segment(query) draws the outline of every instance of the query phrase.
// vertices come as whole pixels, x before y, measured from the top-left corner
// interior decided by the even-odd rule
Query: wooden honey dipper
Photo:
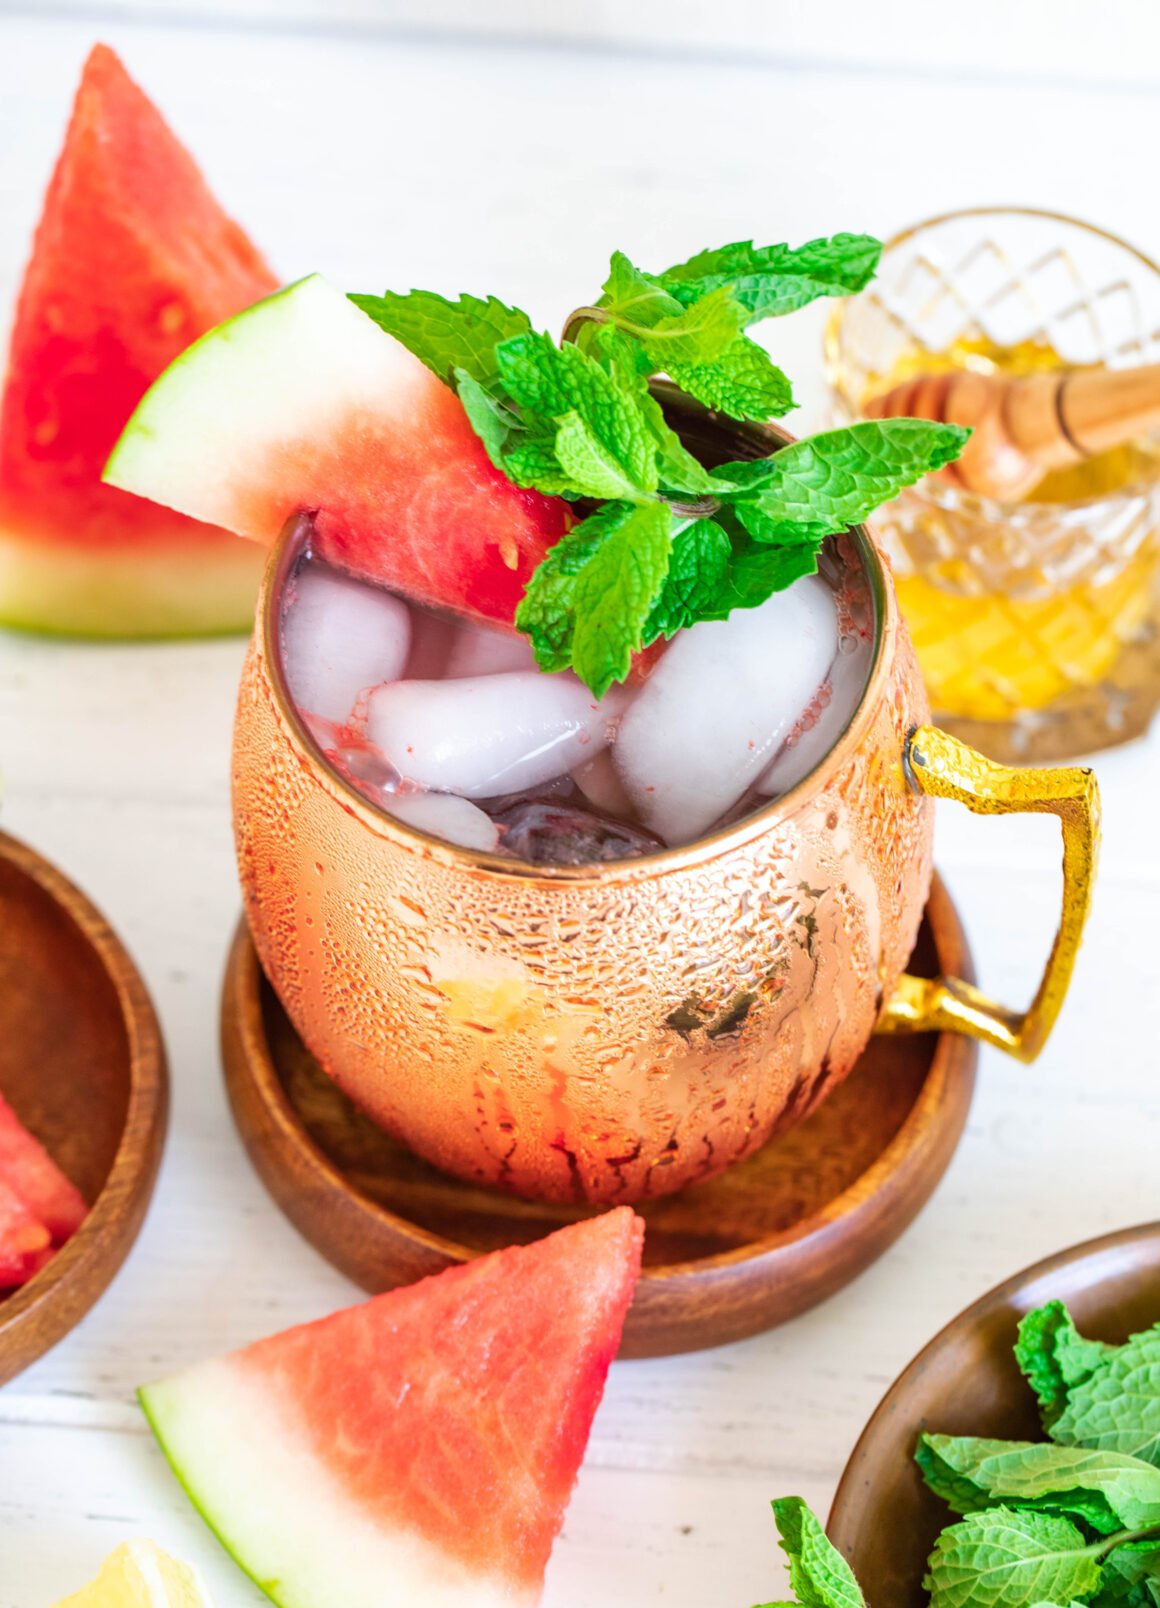
[[[918,376],[871,400],[863,409],[870,418],[914,416],[971,426],[974,432],[959,459],[939,472],[944,477],[981,496],[1012,501],[1025,496],[1048,471],[1069,466],[1160,428],[1160,363],[1115,371],[1104,368],[1046,371],[1018,377],[958,370]]]

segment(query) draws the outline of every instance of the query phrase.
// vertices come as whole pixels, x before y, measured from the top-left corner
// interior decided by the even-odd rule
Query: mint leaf
[[[643,628],[666,575],[671,538],[672,516],[667,504],[610,502],[567,534],[551,550],[534,573],[516,615],[516,626],[530,636],[540,667],[550,670],[571,666],[598,698],[628,673],[633,653],[642,645]]]
[[[1123,1454],[1160,1467],[1160,1325],[1134,1336],[1104,1359],[1094,1372],[1068,1392],[1065,1408],[1049,1430],[1054,1440],[1060,1444],[1094,1448]]]
[[[875,273],[882,248],[880,241],[865,235],[842,234],[814,240],[794,249],[786,244],[758,247],[751,242],[739,242],[701,253],[657,276],[661,286],[680,301],[692,300],[723,286],[746,308],[749,322],[794,311],[819,297],[848,295],[864,288]]]
[[[1044,1513],[1020,1512],[999,1508],[973,1514],[943,1531],[930,1557],[924,1587],[931,1595],[930,1608],[1016,1608],[1025,1603],[1067,1604],[1086,1601],[1101,1585],[1101,1572],[1096,1553],[1073,1523]]]
[[[720,496],[725,482],[712,476],[684,446],[665,418],[661,405],[649,390],[646,372],[632,366],[631,357],[625,358],[625,350],[633,348],[633,343],[608,326],[601,331],[602,338],[596,348],[617,374],[621,383],[635,398],[642,418],[656,447],[659,484],[668,491],[690,495]]]
[[[819,540],[862,521],[877,507],[932,470],[938,469],[957,455],[971,432],[958,426],[908,419],[863,422],[793,443],[766,459],[725,465],[716,473],[741,488],[727,495],[749,532],[761,541]]]
[[[573,497],[580,495],[575,489],[571,479],[561,466],[557,455],[554,437],[549,435],[536,436],[525,433],[515,438],[515,443],[503,453],[501,466],[510,479],[519,486],[538,490],[546,494]]]
[[[519,429],[519,421],[503,404],[465,369],[457,367],[454,371],[457,392],[476,435],[481,439],[493,464],[502,471],[506,471],[503,450],[514,431]]]
[[[927,1486],[957,1514],[964,1516],[997,1504],[974,1471],[963,1470],[952,1455],[943,1456],[943,1442],[951,1442],[955,1448],[960,1443],[950,1437],[922,1433],[919,1438],[914,1456]],[[971,1442],[980,1453],[984,1445],[997,1448],[1008,1448],[1011,1442],[997,1441]]]
[[[649,327],[659,319],[682,313],[683,303],[667,292],[656,277],[647,274],[634,265],[623,252],[616,251],[611,258],[609,275],[604,284],[597,306],[641,326]]]
[[[654,602],[643,631],[643,641],[647,645],[660,636],[669,637],[707,617],[719,597],[728,576],[733,557],[731,541],[721,526],[711,519],[700,519],[687,524],[673,536],[668,566],[662,587]]]
[[[574,606],[573,669],[599,700],[613,683],[625,680],[634,654],[642,645],[643,629],[655,598],[664,581],[669,557],[672,517],[666,504],[656,502],[634,508],[627,519],[619,523],[577,576]]]
[[[498,342],[531,330],[528,315],[491,297],[484,300],[466,294],[453,302],[432,292],[415,290],[407,294],[388,292],[381,296],[353,294],[348,298],[387,332],[396,338],[446,383],[456,369],[462,369],[483,386],[491,386],[497,377],[494,351]]]
[[[654,491],[658,484],[655,446],[634,395],[620,379],[574,345],[556,348],[546,336],[530,332],[499,343],[495,354],[500,380],[509,397],[535,422],[557,424],[566,414],[577,413],[633,486],[644,492]]]
[[[638,341],[613,322],[583,324],[576,339],[581,349],[635,391],[648,388],[645,383],[653,370],[652,362]]]
[[[916,1457],[929,1486],[962,1513],[995,1503],[1044,1509],[1077,1518],[1105,1536],[1121,1530],[1144,1530],[1160,1525],[1160,1470],[1131,1456],[1080,1447],[1067,1447],[1043,1443],[1008,1442],[981,1438],[922,1435]]]
[[[668,426],[660,406],[652,396],[646,394],[647,400],[642,397],[642,412],[656,445],[658,474],[661,487],[669,492],[691,496],[721,496],[724,483],[714,479],[699,461],[684,447],[676,433]]]
[[[577,492],[591,498],[648,501],[648,493],[638,491],[633,481],[614,456],[601,443],[579,414],[573,410],[562,417],[558,424],[555,439],[555,454],[561,468]]]
[[[751,544],[736,546],[729,568],[716,595],[709,602],[701,618],[724,621],[734,610],[757,607],[776,592],[786,589],[796,581],[817,571],[819,549],[817,544],[807,543],[761,548]]]
[[[736,419],[761,421],[784,415],[796,406],[790,382],[781,369],[776,366],[764,348],[746,337],[740,336],[711,363],[678,363],[668,367],[672,380],[705,405]]]
[[[800,1497],[788,1497],[773,1501],[772,1506],[782,1549],[788,1557],[791,1587],[801,1608],[866,1608],[865,1601],[848,1563],[828,1539],[820,1522]]]
[[[795,405],[789,381],[763,348],[740,334],[749,316],[725,283],[702,297],[686,297],[687,307],[664,290],[657,279],[636,268],[622,253],[616,253],[599,304],[613,320],[597,333],[590,324],[582,333],[589,350],[615,342],[636,346],[636,353],[627,359],[640,372],[660,371],[707,406],[736,418],[763,420],[786,413]]]
[[[1160,1603],[1160,1541],[1146,1541],[1141,1543],[1119,1546],[1110,1553],[1103,1566],[1103,1581],[1100,1592],[1093,1600],[1093,1608],[1156,1608]]]
[[[672,374],[673,365],[690,365],[710,363],[736,342],[746,321],[745,310],[731,295],[727,287],[722,287],[678,309],[676,313],[659,319],[650,326],[639,326],[638,339],[656,369]],[[636,333],[636,327],[621,320],[619,327],[631,334]]]
[[[546,671],[563,670],[570,667],[575,623],[575,597],[578,578],[586,565],[595,558],[601,546],[634,511],[634,505],[609,504],[574,527],[551,548],[532,575],[515,616],[517,628],[529,636],[540,668]]]
[[[1116,1348],[1080,1336],[1063,1302],[1055,1300],[1026,1314],[1020,1323],[1015,1351],[1016,1360],[1039,1400],[1044,1427],[1049,1430],[1066,1405],[1070,1389],[1088,1379],[1113,1355]]]

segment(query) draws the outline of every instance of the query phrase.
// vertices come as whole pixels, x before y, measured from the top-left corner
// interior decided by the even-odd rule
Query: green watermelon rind
[[[49,533],[25,536],[0,528],[0,627],[49,638],[121,641],[150,641],[235,636],[251,630],[264,553],[224,532],[216,551],[204,551],[184,541],[159,546],[144,542],[101,553],[80,548],[64,549]],[[224,564],[230,545],[237,548],[237,557]]]
[[[147,498],[151,494],[140,489],[142,468],[147,474],[153,466],[159,439],[170,440],[171,423],[167,421],[171,407],[187,394],[191,385],[197,389],[204,383],[200,374],[204,357],[220,346],[235,343],[240,327],[242,333],[265,330],[272,309],[284,310],[288,299],[293,307],[300,288],[320,276],[314,275],[287,285],[201,335],[167,366],[145,393],[127,421],[102,471],[102,482]]]
[[[191,1505],[229,1557],[264,1594],[281,1608],[286,1608],[283,1598],[277,1594],[279,1582],[265,1582],[253,1574],[232,1542],[223,1532],[186,1479],[168,1443],[163,1426],[163,1414],[154,1408],[150,1398],[165,1387],[145,1386],[136,1390],[137,1398],[150,1429],[172,1472]]]
[[[269,541],[274,532],[247,529],[244,498],[267,481],[266,452],[296,441],[326,436],[333,428],[334,406],[367,401],[393,410],[406,384],[430,384],[430,373],[322,276],[312,273],[256,303],[195,340],[154,382],[128,420],[101,476],[106,483],[238,533]]]
[[[226,1553],[278,1608],[313,1608],[341,1602],[345,1608],[398,1608],[422,1599],[434,1608],[453,1608],[464,1600],[489,1608],[532,1608],[535,1595],[448,1557],[444,1549],[401,1527],[394,1530],[367,1516],[312,1453],[290,1403],[275,1392],[267,1393],[261,1376],[236,1371],[236,1359],[222,1357],[140,1389],[138,1394],[146,1419],[183,1491]],[[287,1460],[295,1474],[279,1491],[277,1508],[265,1511],[251,1496],[272,1479],[276,1488]],[[239,1444],[236,1426],[246,1424]]]

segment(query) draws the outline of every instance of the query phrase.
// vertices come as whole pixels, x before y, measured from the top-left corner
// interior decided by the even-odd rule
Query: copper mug
[[[308,536],[291,523],[269,561],[239,696],[233,767],[235,835],[247,917],[263,967],[303,1040],[334,1080],[370,1117],[434,1164],[473,1182],[544,1200],[632,1202],[714,1176],[805,1116],[848,1074],[873,1032],[961,1031],[1030,1061],[1045,1043],[1066,992],[1088,912],[1098,838],[1098,791],[1089,770],[1000,767],[930,725],[927,699],[887,570],[863,527],[840,539],[865,574],[877,627],[870,680],[847,728],[817,769],[778,801],[690,845],[619,863],[545,869],[453,846],[392,820],[332,770],[295,712],[280,664],[280,612],[284,585]],[[956,799],[977,813],[1051,812],[1062,821],[1064,888],[1061,924],[1032,1006],[1023,1014],[999,1006],[961,978],[920,979],[905,973],[931,883],[932,796]],[[774,428],[731,424],[669,397],[674,424],[706,462],[766,455],[788,439]]]

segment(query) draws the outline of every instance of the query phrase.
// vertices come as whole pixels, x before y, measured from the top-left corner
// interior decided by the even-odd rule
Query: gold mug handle
[[[1099,790],[1092,771],[1080,768],[1015,768],[996,764],[953,737],[932,726],[920,726],[910,732],[902,758],[909,785],[927,795],[955,800],[979,814],[1050,813],[1060,817],[1063,842],[1063,890],[1061,922],[1033,1002],[1023,1014],[999,1005],[974,986],[958,978],[927,979],[904,973],[878,1021],[878,1032],[953,1031],[988,1042],[1025,1062],[1033,1061],[1047,1041],[1066,994],[1090,908],[1100,832]]]

